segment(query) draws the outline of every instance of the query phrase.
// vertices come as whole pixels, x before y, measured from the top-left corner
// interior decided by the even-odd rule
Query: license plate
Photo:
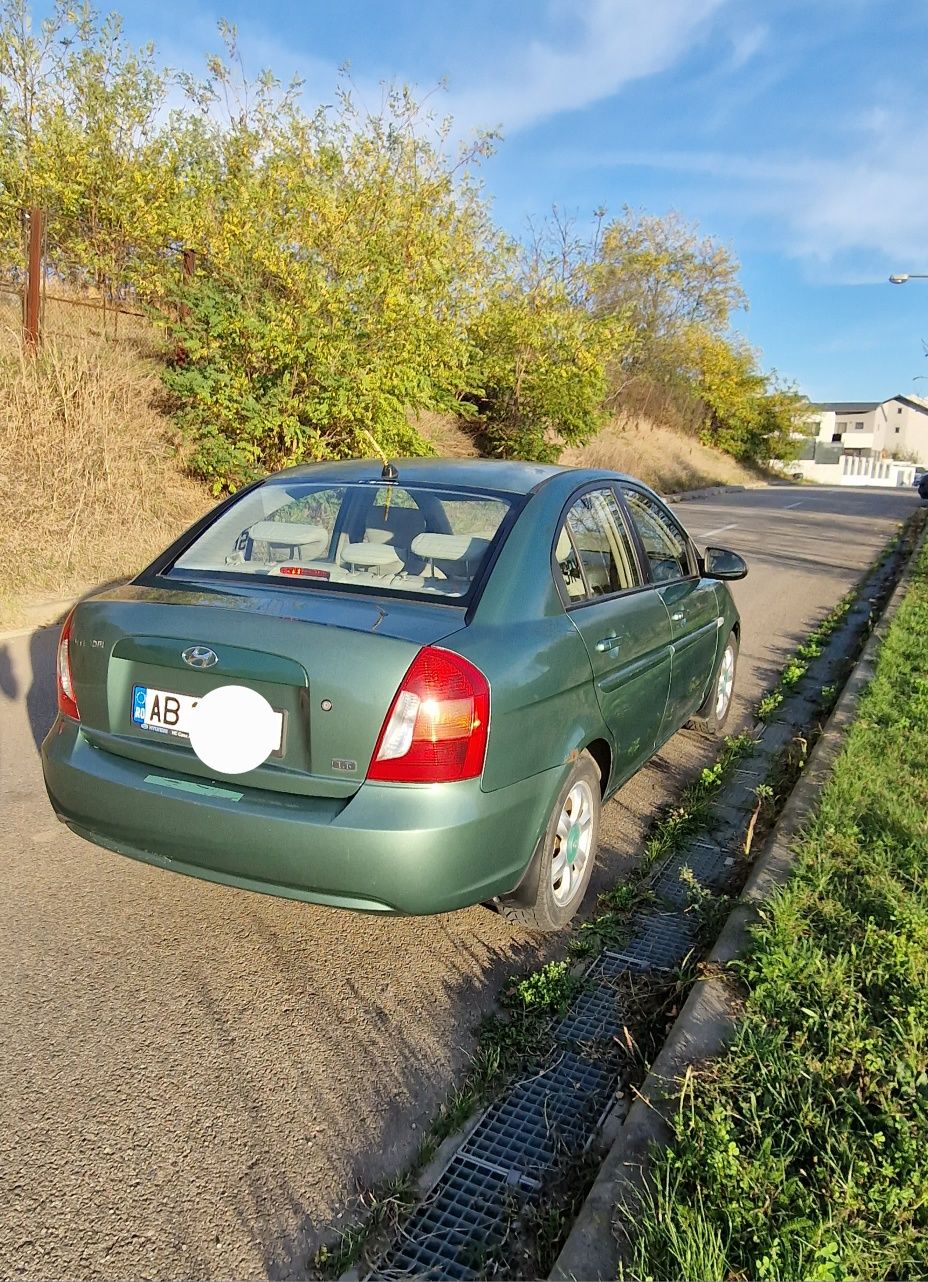
[[[132,704],[132,720],[135,725],[143,729],[182,739],[189,739],[189,729],[191,713],[198,703],[198,697],[185,695],[156,688],[138,685],[133,687]],[[283,748],[284,714],[278,711],[279,737],[274,753],[280,754]]]

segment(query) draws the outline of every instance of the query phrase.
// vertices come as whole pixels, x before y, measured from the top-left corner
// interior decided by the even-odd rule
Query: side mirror
[[[733,551],[716,547],[707,547],[703,559],[705,576],[721,580],[738,580],[744,578],[748,572],[748,566],[742,557]]]

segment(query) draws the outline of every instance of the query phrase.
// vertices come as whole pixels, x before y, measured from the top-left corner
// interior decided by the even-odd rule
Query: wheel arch
[[[612,764],[613,754],[611,745],[603,738],[596,738],[587,744],[584,749],[593,758],[600,775],[600,787],[601,795],[604,799],[608,790],[612,772]]]

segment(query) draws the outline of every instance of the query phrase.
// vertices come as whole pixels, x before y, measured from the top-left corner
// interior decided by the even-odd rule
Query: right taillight
[[[367,774],[369,781],[426,783],[449,782],[479,777],[482,772],[486,753],[489,718],[489,684],[480,670],[461,656],[436,647],[425,647],[418,653],[397,692],[381,730]]]
[[[57,700],[59,712],[78,721],[80,716],[76,700],[70,662],[70,644],[74,613],[73,610],[67,618],[61,632],[57,652]]]

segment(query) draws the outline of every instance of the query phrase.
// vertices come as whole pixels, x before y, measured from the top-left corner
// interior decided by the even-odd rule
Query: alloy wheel
[[[584,879],[584,874],[592,851],[594,806],[591,786],[584,780],[577,780],[568,792],[559,815],[554,838],[554,850],[551,866],[552,891],[555,902],[560,907],[566,905]]]

